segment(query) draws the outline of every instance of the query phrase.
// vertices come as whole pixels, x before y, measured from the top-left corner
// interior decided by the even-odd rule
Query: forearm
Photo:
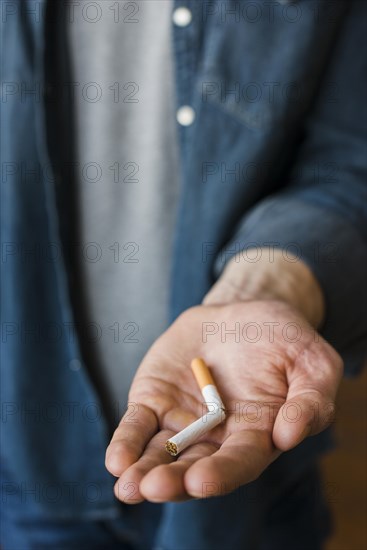
[[[216,283],[205,297],[203,303],[207,305],[222,304],[234,302],[258,299],[279,300],[285,301],[300,311],[313,327],[318,328],[322,323],[325,312],[324,298],[320,285],[307,265],[299,259],[284,255],[282,250],[263,248],[261,256],[257,262],[250,262],[244,255],[240,254],[232,258]]]

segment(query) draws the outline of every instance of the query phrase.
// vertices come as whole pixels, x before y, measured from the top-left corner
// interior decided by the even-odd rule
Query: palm
[[[112,473],[120,478],[116,485],[116,496],[127,502],[137,502],[145,498],[154,501],[179,500],[190,496],[203,497],[210,483],[211,494],[227,492],[257,477],[280,452],[294,446],[310,431],[316,432],[326,426],[328,418],[323,416],[311,425],[315,402],[330,412],[328,405],[333,401],[341,373],[339,358],[329,345],[318,337],[304,319],[285,304],[263,301],[215,307],[201,306],[190,310],[180,317],[149,351],[138,370],[129,395],[130,406],[116,431],[107,453],[107,466]],[[191,359],[202,355],[211,368],[227,412],[225,421],[174,459],[166,453],[163,442],[203,414],[203,399],[190,368]],[[237,322],[237,334],[227,332],[236,328]]]

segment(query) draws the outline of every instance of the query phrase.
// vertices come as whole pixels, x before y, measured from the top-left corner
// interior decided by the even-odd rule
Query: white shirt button
[[[178,123],[183,126],[187,126],[191,125],[194,121],[195,117],[195,113],[194,109],[190,106],[188,105],[184,105],[177,110],[176,116]]]
[[[172,17],[174,24],[180,27],[185,27],[191,23],[192,19],[192,13],[187,7],[181,6],[174,10]]]

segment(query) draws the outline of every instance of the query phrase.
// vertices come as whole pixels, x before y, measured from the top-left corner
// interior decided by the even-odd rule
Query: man
[[[5,43],[3,105],[6,138],[3,142],[4,244],[4,315],[2,380],[4,408],[2,463],[4,513],[3,548],[219,548],[319,548],[328,532],[327,510],[318,485],[317,456],[332,445],[329,431],[322,432],[332,420],[336,392],[342,373],[342,354],[348,374],[360,370],[365,348],[365,206],[365,3],[334,3],[185,2],[50,3],[6,2],[3,19]],[[174,460],[164,450],[164,441],[202,414],[202,400],[189,368],[191,359],[201,355],[211,367],[227,410],[227,420]],[[115,479],[104,469],[104,449],[126,403],[130,402],[106,452],[106,466]]]

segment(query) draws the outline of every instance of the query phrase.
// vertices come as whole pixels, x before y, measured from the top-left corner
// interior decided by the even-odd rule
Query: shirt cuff
[[[304,200],[283,195],[264,200],[244,217],[234,237],[221,251],[217,256],[214,268],[216,277],[219,277],[228,261],[241,251],[245,260],[255,262],[263,247],[283,250],[284,258],[294,262],[294,257],[304,262],[310,268],[323,290],[326,307],[326,317],[320,331],[323,336],[343,357],[345,364],[345,373],[351,375],[357,373],[366,361],[367,337],[367,294],[366,290],[367,272],[367,246],[356,227],[331,210]],[[257,252],[246,253],[250,249],[257,249]]]

